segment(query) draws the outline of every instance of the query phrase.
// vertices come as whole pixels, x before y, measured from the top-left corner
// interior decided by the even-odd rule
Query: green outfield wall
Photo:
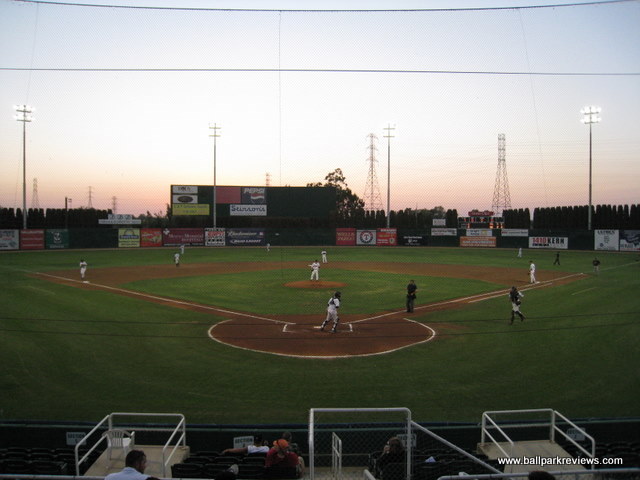
[[[0,250],[84,249],[97,248],[142,248],[186,246],[206,246],[210,247],[231,246],[275,247],[280,246],[319,246],[430,247],[509,248],[520,249],[631,251],[640,251],[640,230],[585,230],[463,229],[436,227],[429,229],[359,228],[273,228],[251,227],[225,228],[136,228],[114,225],[114,228],[0,230]]]

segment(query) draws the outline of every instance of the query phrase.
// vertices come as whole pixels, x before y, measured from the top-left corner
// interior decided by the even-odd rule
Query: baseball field
[[[640,409],[640,256],[636,253],[561,251],[561,265],[553,265],[555,251],[526,250],[520,259],[512,249],[330,247],[318,282],[309,282],[309,264],[321,255],[318,247],[223,248],[187,248],[177,268],[173,262],[174,249],[2,252],[0,258],[0,419],[97,421],[112,411],[185,413],[188,423],[246,424],[306,423],[309,408],[346,407],[409,407],[417,421],[477,421],[484,410],[553,408],[570,417],[639,417]],[[333,334],[317,329],[325,316],[327,301],[336,290],[343,292],[338,333]],[[509,325],[511,306],[506,293],[515,284],[525,294],[521,308],[527,320]],[[404,307],[406,286],[411,278],[419,285],[415,312],[407,314]],[[529,285],[528,260],[536,263],[538,284]],[[82,257],[88,264],[86,282],[81,281],[78,265]],[[590,264],[596,255],[602,262],[597,276]]]

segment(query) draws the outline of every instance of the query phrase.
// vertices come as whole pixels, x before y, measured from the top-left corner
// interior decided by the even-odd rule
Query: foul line
[[[36,274],[62,280],[100,288],[117,292],[122,292],[128,294],[134,295],[149,299],[158,300],[165,302],[170,303],[198,308],[236,316],[240,316],[249,318],[269,321],[282,324],[288,324],[292,323],[279,320],[228,310],[210,306],[163,297],[143,293],[111,286],[87,282],[49,274],[39,272],[35,272]]]

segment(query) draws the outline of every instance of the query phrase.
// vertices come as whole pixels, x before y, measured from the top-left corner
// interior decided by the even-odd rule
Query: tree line
[[[387,216],[384,210],[373,211],[365,209],[365,202],[348,187],[345,176],[339,167],[325,176],[324,182],[308,183],[307,187],[325,188],[329,187],[336,190],[336,206],[328,218],[302,217],[298,218],[282,217],[219,217],[217,226],[227,228],[251,227],[256,228],[334,228],[338,227],[365,228],[383,228],[387,226]],[[530,229],[588,229],[588,206],[566,206],[535,208],[532,216],[529,209],[510,209],[503,212],[503,228]],[[82,207],[74,209],[28,209],[28,228],[114,228],[110,225],[99,225],[98,220],[107,218],[113,211]],[[444,227],[458,228],[458,210],[437,206],[430,209],[406,209],[389,212],[388,224],[391,228],[406,229],[424,229],[433,227],[433,219],[444,220]],[[592,229],[640,229],[640,205],[598,205],[592,208]],[[140,226],[145,228],[186,227],[200,228],[212,226],[212,218],[203,216],[173,216],[170,205],[166,205],[166,211],[152,214],[148,211],[136,217],[142,221]],[[22,209],[0,208],[0,229],[22,229]]]

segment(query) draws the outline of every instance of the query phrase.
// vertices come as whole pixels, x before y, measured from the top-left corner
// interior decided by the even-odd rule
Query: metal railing
[[[487,437],[500,450],[505,457],[512,458],[513,454],[514,444],[513,440],[507,435],[504,429],[513,428],[542,427],[547,424],[533,421],[514,423],[500,426],[491,416],[500,415],[545,414],[549,414],[548,427],[549,425],[549,440],[555,443],[555,437],[556,433],[561,434],[565,440],[567,440],[592,460],[595,456],[595,440],[582,429],[563,415],[552,409],[532,409],[528,410],[518,410],[486,411],[482,415],[481,443],[486,443]],[[579,432],[590,442],[591,452],[587,451],[583,446],[579,444],[566,433],[558,427],[558,419],[562,420]],[[491,427],[495,428],[509,445],[510,452],[506,452],[505,450],[489,431]]]
[[[80,476],[80,466],[91,457],[91,454],[99,448],[103,443],[107,441],[106,437],[102,435],[92,444],[81,458],[80,455],[80,448],[88,444],[90,438],[99,431],[112,430],[116,427],[139,431],[171,432],[169,438],[163,447],[162,454],[163,476],[166,476],[167,468],[174,454],[180,446],[186,446],[186,423],[184,415],[173,413],[145,413],[123,412],[114,412],[105,417],[84,437],[75,445],[75,457],[76,475]],[[137,423],[132,423],[126,424],[121,422],[123,417],[138,417],[163,419],[170,418],[176,418],[178,421],[176,427],[154,427],[142,426]],[[171,443],[175,441],[175,445]]]
[[[619,469],[606,469],[586,470],[564,471],[548,471],[558,480],[567,480],[571,479],[576,480],[586,479],[595,480],[615,480],[618,478],[621,480],[640,479],[640,468],[621,468]],[[509,479],[526,480],[529,474],[527,471],[522,473],[494,474],[466,474],[462,477],[465,480],[492,480]],[[438,480],[459,480],[462,478],[458,475],[439,476]]]

